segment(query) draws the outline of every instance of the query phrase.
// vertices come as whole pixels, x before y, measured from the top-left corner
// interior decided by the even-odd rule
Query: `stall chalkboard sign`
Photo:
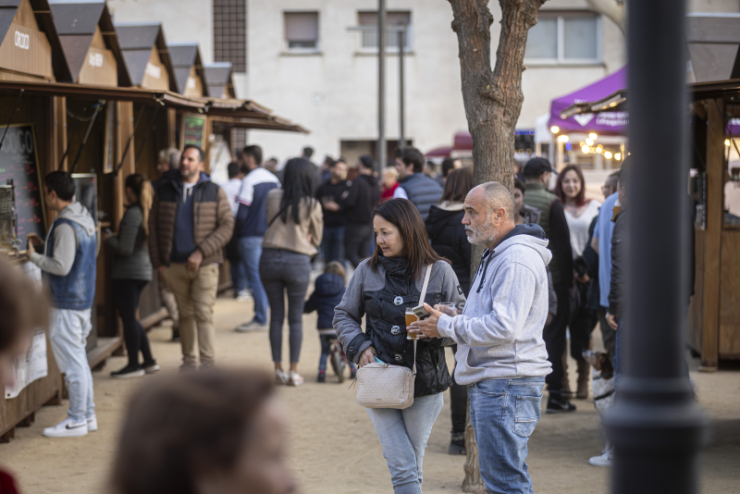
[[[188,145],[195,145],[204,150],[205,117],[194,115],[184,115],[182,119],[182,140],[183,146]]]
[[[43,204],[43,195],[40,182],[33,125],[29,124],[11,125],[0,150],[0,183],[5,184],[8,179],[13,179],[15,187],[16,209],[18,220],[18,237],[22,243],[21,250],[26,250],[26,235],[30,233],[37,233],[43,240],[45,236],[45,214]],[[0,137],[5,129],[0,128]]]

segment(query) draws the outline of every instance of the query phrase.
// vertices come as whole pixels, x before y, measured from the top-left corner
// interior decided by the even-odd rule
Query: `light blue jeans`
[[[260,324],[267,324],[267,318],[268,299],[260,277],[259,269],[259,265],[262,252],[262,237],[244,237],[239,239],[239,254],[246,270],[246,276],[247,284],[252,293],[254,303],[255,321]]]
[[[433,425],[441,410],[443,403],[443,392],[433,395],[415,398],[412,406],[403,410],[393,409],[366,409],[369,415],[382,446],[384,455],[390,472],[395,494],[421,494],[423,456]]]
[[[532,484],[526,463],[528,439],[534,431],[541,413],[542,390],[545,383],[545,377],[533,377],[514,379],[493,379],[480,381],[469,387],[470,409],[471,422],[474,428],[478,449],[480,472],[485,485],[487,494],[533,494]]]
[[[93,380],[86,353],[86,340],[92,328],[91,321],[91,309],[81,310],[73,310],[52,308],[50,315],[50,341],[55,358],[61,370],[65,375],[65,383],[68,390],[70,405],[68,416],[76,422],[80,422],[95,415],[95,406],[93,402]]]

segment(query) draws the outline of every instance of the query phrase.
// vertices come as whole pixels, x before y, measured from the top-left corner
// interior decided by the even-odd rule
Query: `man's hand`
[[[187,263],[187,267],[189,271],[198,271],[198,270],[203,259],[203,255],[200,251],[196,249],[189,257]]]
[[[362,352],[358,365],[360,368],[371,363],[375,363],[376,350],[371,346]]]
[[[35,246],[36,244],[40,245],[42,242],[41,238],[37,234],[33,233],[29,233],[26,237],[27,245],[27,255],[31,256],[30,255],[36,252]]]
[[[336,202],[332,201],[327,201],[323,203],[323,206],[326,211],[335,212],[339,211],[340,207]]]
[[[431,314],[429,317],[421,321],[416,321],[407,328],[407,331],[412,334],[419,334],[419,338],[434,338],[441,337],[440,333],[438,332],[437,325],[439,319],[443,314],[443,313],[431,307],[429,304],[425,303],[424,306],[425,310]]]
[[[583,276],[577,276],[577,275],[574,277],[576,282],[578,282],[580,284],[585,284],[589,283],[591,279],[588,274],[584,274]]]
[[[157,269],[159,276],[162,277],[164,272],[166,268],[166,266],[162,265],[160,265]]]
[[[551,323],[554,318],[554,316],[552,313],[548,313],[545,326],[547,326]]]
[[[618,329],[618,324],[614,315],[607,313],[606,318],[608,325],[615,331],[619,330]]]

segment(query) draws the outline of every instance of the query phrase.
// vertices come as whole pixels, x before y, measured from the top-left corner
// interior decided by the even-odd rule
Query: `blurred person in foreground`
[[[239,301],[245,301],[248,297],[246,270],[241,260],[238,247],[238,238],[234,234],[226,247],[225,254],[229,262],[230,274],[235,298]],[[242,182],[249,170],[237,162],[230,162],[227,169],[229,179],[226,183],[221,185],[227,196],[233,215],[236,216],[239,205],[237,198],[242,186]]]
[[[431,178],[423,173],[424,163],[424,155],[417,149],[410,146],[396,150],[396,168],[400,185],[395,191],[393,197],[410,200],[418,209],[423,221],[427,218],[431,206],[439,203],[442,193],[442,187]]]
[[[35,331],[46,330],[48,323],[48,303],[40,284],[36,283],[19,268],[2,259],[0,259],[0,321],[0,384],[4,390],[15,385],[16,373],[16,360],[25,357],[32,343]],[[18,494],[18,490],[14,478],[8,473],[0,470],[0,494]]]
[[[162,149],[159,153],[156,170],[160,176],[151,182],[154,195],[158,191],[159,187],[168,180],[172,179],[176,179],[179,172],[179,164],[181,153],[179,149],[175,148]],[[174,295],[163,278],[159,276],[158,284],[160,299],[167,312],[169,317],[172,321],[172,342],[179,342],[179,315],[176,301]]]
[[[138,377],[159,371],[159,367],[152,355],[147,333],[137,317],[141,293],[152,278],[153,272],[147,244],[149,229],[148,220],[153,200],[153,191],[150,183],[142,174],[134,173],[125,178],[126,210],[120,223],[118,234],[110,235],[104,234],[103,239],[114,255],[113,266],[111,274],[115,305],[123,324],[124,339],[128,356],[128,365],[111,373],[112,378],[125,378]],[[143,365],[139,361],[140,351],[143,358]]]
[[[67,418],[55,426],[44,429],[43,434],[48,437],[78,437],[98,429],[93,396],[93,379],[87,357],[86,342],[92,328],[92,307],[95,299],[97,238],[94,220],[85,206],[73,200],[76,189],[74,180],[68,172],[54,171],[44,177],[44,197],[46,206],[58,214],[49,229],[42,253],[35,252],[35,248],[40,242],[40,238],[34,234],[29,235],[28,250],[30,261],[40,268],[51,289],[52,303],[49,332],[52,349],[60,369],[64,373],[70,401],[70,405]]]
[[[280,187],[280,183],[277,177],[262,167],[262,160],[263,156],[261,147],[257,145],[249,145],[244,148],[242,154],[242,163],[247,172],[237,198],[238,207],[235,220],[232,242],[236,241],[240,257],[246,277],[246,283],[252,294],[254,303],[254,315],[252,320],[241,324],[236,328],[236,332],[263,331],[267,329],[267,322],[268,300],[260,274],[259,269],[263,238],[267,229],[266,208],[267,197],[269,192]]]
[[[463,207],[466,196],[473,187],[472,173],[466,169],[455,169],[448,174],[440,204],[432,207],[425,223],[432,248],[438,255],[450,261],[465,296],[468,296],[470,289],[471,247],[462,221],[465,214]],[[465,437],[465,429],[468,397],[467,388],[456,383],[454,379],[450,391],[452,427],[450,444],[448,448],[448,454],[466,454]],[[457,347],[453,345],[453,353]]]
[[[398,177],[398,171],[394,168],[389,167],[382,170],[381,179],[382,190],[379,202],[381,203],[393,198],[396,190],[399,186]]]
[[[225,192],[203,172],[205,154],[198,146],[186,145],[182,153],[178,176],[164,183],[157,192],[149,218],[149,249],[152,265],[173,291],[175,295],[180,317],[180,334],[183,359],[182,369],[192,369],[197,365],[196,340],[202,366],[214,365],[215,360],[213,311],[218,285],[219,264],[223,262],[223,249],[232,236],[234,220]]]
[[[311,273],[310,261],[318,252],[323,233],[323,216],[320,203],[314,196],[312,164],[303,158],[295,158],[288,161],[285,168],[285,180],[282,188],[273,189],[268,194],[265,208],[266,212],[267,230],[264,236],[259,267],[262,281],[269,300],[270,312],[269,335],[276,383],[299,387],[304,380],[297,370],[303,338],[302,316]],[[287,315],[289,330],[290,367],[287,373],[282,370],[282,354],[283,328],[286,317],[286,294],[287,298]]]
[[[532,484],[526,462],[528,441],[541,415],[542,390],[551,368],[542,332],[548,313],[548,284],[546,267],[551,258],[543,230],[537,225],[528,224],[515,226],[514,201],[509,189],[497,182],[488,182],[473,189],[466,197],[464,223],[470,243],[486,247],[462,315],[443,314],[425,303],[425,309],[432,314],[428,319],[411,323],[411,331],[419,331],[428,338],[448,337],[457,342],[455,381],[469,387],[470,417],[477,441],[481,476],[488,493],[532,494]]]
[[[586,185],[584,176],[578,165],[568,165],[559,174],[555,189],[555,193],[563,204],[570,235],[574,269],[574,283],[571,292],[571,316],[569,321],[571,356],[577,363],[578,376],[576,398],[585,400],[588,396],[588,388],[590,377],[590,365],[583,356],[583,351],[590,349],[591,335],[597,321],[596,313],[588,304],[588,294],[592,281],[588,273],[588,268],[583,258],[584,252],[588,246],[593,223],[596,219],[601,203],[585,197]],[[569,389],[568,380],[567,363],[565,361],[563,374],[564,382],[564,390]],[[567,349],[563,359],[567,360]]]
[[[537,157],[528,161],[523,170],[526,179],[525,188],[524,204],[539,210],[539,225],[544,231],[552,257],[549,267],[557,297],[558,307],[556,316],[545,328],[543,335],[547,346],[547,351],[552,367],[552,373],[547,376],[548,390],[549,394],[546,413],[561,413],[572,412],[577,409],[569,400],[563,389],[563,380],[564,370],[563,361],[567,340],[566,333],[570,315],[570,290],[573,284],[573,261],[569,230],[562,203],[557,197],[547,189],[553,173],[550,163],[544,158]]]
[[[181,373],[158,377],[139,388],[129,400],[110,480],[110,494],[291,494],[296,492],[296,483],[286,463],[287,422],[284,406],[276,395],[269,375],[255,370],[227,370],[215,368],[196,373]]]
[[[373,224],[374,210],[380,199],[380,194],[377,179],[374,175],[374,163],[371,157],[363,154],[357,161],[358,176],[350,184],[349,193],[344,202],[346,220],[347,224],[345,231],[344,244],[346,257],[355,269],[362,260],[372,255],[373,237]]]

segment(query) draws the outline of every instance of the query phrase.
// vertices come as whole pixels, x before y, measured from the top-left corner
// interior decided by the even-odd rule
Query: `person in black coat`
[[[322,275],[316,279],[314,291],[304,305],[304,313],[310,313],[316,310],[318,315],[317,328],[320,338],[322,348],[319,364],[318,382],[325,382],[326,363],[331,352],[331,340],[337,338],[336,331],[333,327],[334,309],[341,301],[345,291],[345,270],[340,262],[335,261],[327,264]],[[351,379],[355,379],[356,365],[350,361]]]
[[[471,249],[462,221],[464,214],[463,204],[468,193],[473,187],[473,177],[469,169],[461,168],[452,170],[447,176],[443,193],[439,205],[431,207],[430,212],[425,222],[426,229],[433,249],[437,254],[449,260],[458,279],[465,296],[467,297],[470,289]],[[467,389],[454,382],[450,388],[452,425],[451,440],[448,450],[449,454],[466,454],[464,434],[465,430],[467,407]]]

